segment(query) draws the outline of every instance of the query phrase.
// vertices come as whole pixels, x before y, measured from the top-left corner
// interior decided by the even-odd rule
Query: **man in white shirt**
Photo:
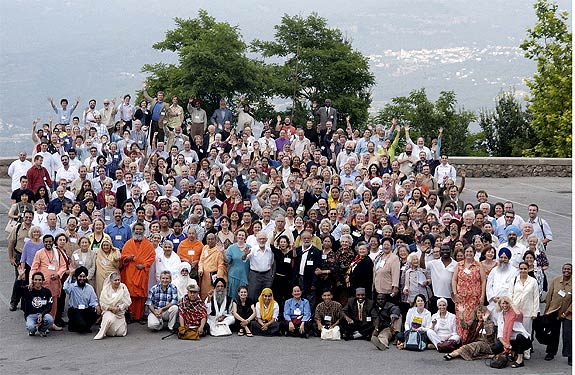
[[[258,245],[257,248],[251,249],[247,248],[242,258],[245,263],[248,259],[250,263],[249,284],[249,298],[255,301],[259,296],[264,288],[271,288],[273,281],[272,266],[274,259],[271,249],[267,243],[268,239],[267,235],[261,231],[256,236]]]
[[[20,187],[20,177],[25,176],[28,170],[32,167],[32,163],[27,159],[27,155],[25,151],[21,151],[19,154],[19,158],[11,163],[8,169],[8,174],[12,179],[12,192]]]
[[[508,289],[512,282],[513,278],[518,274],[518,270],[509,263],[511,256],[511,251],[505,247],[498,251],[499,262],[498,266],[492,269],[487,279],[486,288],[486,297],[489,303],[488,309],[492,312],[492,320],[496,323],[499,314],[496,314],[497,310],[496,308],[500,296],[508,296]]]
[[[292,148],[295,154],[300,158],[302,158],[303,152],[306,148],[307,149],[309,150],[310,146],[310,140],[304,136],[304,131],[302,128],[298,128],[296,132],[297,135],[293,141],[291,145]]]
[[[448,303],[448,310],[453,313],[455,313],[455,306],[452,297],[453,293],[452,288],[452,278],[457,266],[457,262],[451,258],[451,248],[447,245],[442,245],[440,251],[440,259],[436,259],[426,262],[426,256],[420,256],[420,266],[425,269],[429,269],[431,273],[432,287],[434,296],[429,300],[429,310],[433,313],[437,312],[437,300],[440,298],[445,298]]]
[[[527,249],[523,244],[517,242],[518,238],[521,234],[520,228],[514,225],[509,225],[505,230],[506,237],[506,241],[501,243],[499,250],[506,248],[511,252],[511,256],[509,258],[509,262],[513,267],[517,268],[519,267],[519,263],[523,261],[523,256]]]
[[[538,216],[538,206],[533,203],[528,206],[528,222],[532,224],[534,233],[543,244],[546,247],[549,242],[553,240],[553,234],[547,221],[543,219]]]
[[[70,159],[69,159],[68,155],[61,155],[61,161],[62,165],[56,173],[56,180],[66,180],[66,187],[68,188],[75,179],[79,177],[78,170],[73,167],[69,164]]]
[[[440,163],[435,169],[434,177],[440,187],[444,187],[447,180],[451,179],[455,185],[456,181],[456,172],[455,168],[448,163],[448,155],[442,155],[441,158]]]

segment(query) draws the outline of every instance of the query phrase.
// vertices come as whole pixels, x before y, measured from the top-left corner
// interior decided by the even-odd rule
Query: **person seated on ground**
[[[426,302],[426,297],[421,294],[416,296],[415,301],[415,305],[407,311],[404,327],[405,331],[414,330],[424,332],[431,327],[431,315],[430,311],[425,308]],[[397,337],[398,341],[397,345],[398,349],[403,349],[403,345],[405,338],[405,332],[399,333]],[[427,340],[426,334],[422,335],[424,340]]]
[[[357,288],[355,292],[355,297],[351,297],[342,311],[344,319],[341,320],[342,337],[346,340],[357,339],[370,339],[371,336],[374,330],[374,324],[377,317],[376,311],[373,307],[373,301],[366,299],[366,292],[364,288]]]
[[[179,320],[180,330],[185,329],[190,329],[197,330],[198,336],[201,337],[205,336],[205,326],[207,318],[207,311],[204,303],[199,296],[200,287],[197,285],[192,284],[187,286],[187,293],[179,303],[178,307],[179,313]]]
[[[473,340],[450,353],[444,355],[444,360],[450,360],[457,357],[460,357],[467,361],[477,359],[482,359],[486,358],[492,354],[491,348],[495,345],[496,335],[495,326],[493,322],[489,317],[490,313],[486,306],[478,306],[475,310],[475,317],[474,321],[470,323],[463,321],[463,314],[461,314],[460,321],[460,325],[469,330],[468,339]]]
[[[371,337],[371,342],[380,350],[384,350],[389,348],[389,343],[393,338],[396,333],[400,332],[401,328],[401,311],[399,307],[390,301],[387,300],[387,296],[382,293],[377,294],[374,308],[377,313],[377,317],[375,323],[375,327]]]
[[[251,322],[255,319],[256,315],[254,304],[252,302],[248,297],[248,290],[247,286],[242,285],[237,289],[238,297],[233,300],[232,307],[232,312],[236,320],[235,328],[238,330],[238,336],[243,336],[245,332],[247,337],[253,337],[250,327]]]
[[[432,343],[428,344],[428,349],[434,349],[438,348],[438,345],[450,340],[454,341],[453,346],[457,345],[461,342],[460,337],[457,333],[456,315],[447,311],[447,300],[444,298],[440,298],[437,302],[438,312],[432,315],[431,320],[431,326],[426,330],[427,338]]]
[[[499,313],[497,326],[498,328],[497,337],[498,340],[493,351],[496,354],[503,351],[506,354],[510,354],[515,353],[516,357],[515,361],[511,365],[512,368],[524,367],[524,351],[529,350],[532,346],[530,335],[525,329],[523,325],[523,315],[512,302],[510,298],[506,296],[499,297],[498,306]]]
[[[187,293],[187,285],[197,285],[197,281],[190,277],[191,265],[186,261],[182,261],[179,266],[179,273],[174,278],[172,283],[176,286],[178,293],[178,300],[180,301]]]
[[[341,312],[342,308],[341,304],[337,301],[333,301],[333,295],[330,289],[325,289],[321,296],[323,302],[319,303],[316,308],[314,318],[316,323],[317,331],[322,339],[340,339],[340,329],[339,325],[342,314]]]
[[[20,290],[20,295],[23,300],[23,307],[26,324],[26,328],[30,336],[34,336],[37,331],[44,337],[49,333],[48,328],[53,325],[54,320],[50,313],[53,301],[52,294],[48,288],[43,287],[44,279],[44,275],[40,272],[33,273],[31,279],[33,285],[29,286],[26,281],[26,272],[25,263],[23,262],[18,265],[18,278],[17,285]]]
[[[293,297],[285,301],[283,314],[284,320],[280,324],[280,331],[287,336],[307,338],[312,327],[311,312],[311,308],[308,300],[302,297],[302,290],[299,285],[295,285],[292,289],[292,295]]]
[[[97,297],[94,289],[91,285],[87,283],[88,271],[87,267],[81,266],[74,271],[74,277],[68,277],[65,282],[63,288],[68,296],[68,305],[69,307],[67,315],[69,321],[68,328],[70,332],[91,333],[91,328],[98,318],[101,313],[101,309],[98,303]]]
[[[178,295],[176,286],[171,283],[171,275],[170,271],[166,270],[160,274],[160,282],[152,287],[149,292],[146,303],[149,309],[148,321],[147,324],[149,329],[159,331],[163,329],[167,321],[168,330],[174,331],[178,315]]]
[[[232,298],[228,296],[226,292],[226,281],[222,278],[216,278],[214,284],[215,290],[210,291],[204,302],[206,306],[208,315],[207,318],[207,322],[209,329],[210,336],[226,336],[231,334],[230,326],[235,323],[235,319],[231,309]]]
[[[255,335],[268,336],[276,336],[279,332],[279,323],[277,322],[279,314],[279,305],[274,299],[272,290],[269,288],[264,288],[261,293],[255,306],[256,315],[256,319],[251,322],[251,330]]]
[[[121,283],[120,272],[113,272],[105,279],[99,302],[103,313],[99,332],[94,338],[94,340],[102,339],[107,336],[126,336],[127,332],[127,323],[125,318],[125,314],[131,302],[130,294],[125,284]]]

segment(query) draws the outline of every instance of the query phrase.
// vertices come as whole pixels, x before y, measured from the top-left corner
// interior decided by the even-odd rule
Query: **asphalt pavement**
[[[544,348],[536,342],[535,352],[524,368],[497,370],[489,368],[484,361],[466,362],[462,360],[444,361],[437,351],[414,352],[400,351],[394,348],[381,352],[368,341],[338,342],[326,342],[319,339],[244,337],[235,336],[219,338],[208,337],[196,342],[179,340],[174,336],[161,340],[168,332],[154,333],[136,323],[129,325],[128,336],[121,338],[109,338],[99,341],[92,341],[93,336],[66,332],[52,332],[47,338],[27,337],[22,312],[9,312],[9,300],[14,274],[7,261],[5,235],[2,231],[0,237],[0,307],[0,374],[75,374],[82,371],[97,374],[148,374],[167,373],[216,374],[318,374],[322,373],[345,374],[373,373],[396,374],[422,373],[435,374],[499,374],[503,373],[524,374],[570,374],[573,369],[566,364],[566,359],[558,356],[551,362],[544,361]],[[488,190],[491,202],[513,200],[517,214],[526,217],[528,204],[534,202],[539,205],[541,216],[550,222],[554,237],[548,251],[551,266],[549,277],[557,275],[563,263],[572,259],[572,182],[570,178],[541,178],[473,179],[469,178],[462,196],[462,200],[475,202],[475,192],[480,189]],[[9,180],[0,180],[0,227],[4,229],[10,189]]]

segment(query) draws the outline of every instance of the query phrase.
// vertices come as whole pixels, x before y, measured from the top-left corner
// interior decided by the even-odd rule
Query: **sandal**
[[[243,336],[244,334],[244,329],[240,329],[238,332],[238,336]]]
[[[444,358],[446,361],[450,361],[451,360],[455,358],[450,355],[451,354],[446,354],[445,353]]]
[[[515,362],[512,365],[511,363],[511,368],[520,368],[525,366],[524,362],[519,363]]]
[[[246,336],[249,337],[253,337],[253,333],[251,332],[246,332]]]

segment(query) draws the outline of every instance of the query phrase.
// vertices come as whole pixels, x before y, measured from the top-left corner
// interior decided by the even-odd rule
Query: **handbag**
[[[459,343],[457,341],[453,340],[445,340],[437,344],[437,351],[440,353],[450,353],[457,349],[459,347]]]
[[[17,227],[19,223],[17,220],[11,219],[7,222],[7,224],[5,228],[5,232],[9,233],[9,234],[13,232],[16,227]]]
[[[535,333],[535,337],[539,343],[543,345],[547,345],[552,342],[552,336],[551,327],[552,325],[549,319],[553,319],[548,315],[539,315],[533,322],[532,326]]]
[[[426,349],[426,343],[422,333],[419,331],[410,329],[404,333],[405,335],[405,340],[404,349],[414,351],[422,351]]]
[[[490,360],[490,362],[489,366],[492,368],[501,369],[507,367],[509,361],[506,354],[505,353],[501,353],[496,355]]]
[[[178,339],[187,340],[199,340],[200,337],[198,331],[198,327],[189,327],[181,326],[179,327],[178,328]]]
[[[321,339],[324,340],[340,340],[341,338],[340,330],[339,326],[335,326],[334,328],[330,329],[324,327],[321,331]]]
[[[219,323],[214,325],[216,326],[210,327],[210,334],[213,336],[228,336],[232,334],[230,327],[227,324],[223,323]]]

